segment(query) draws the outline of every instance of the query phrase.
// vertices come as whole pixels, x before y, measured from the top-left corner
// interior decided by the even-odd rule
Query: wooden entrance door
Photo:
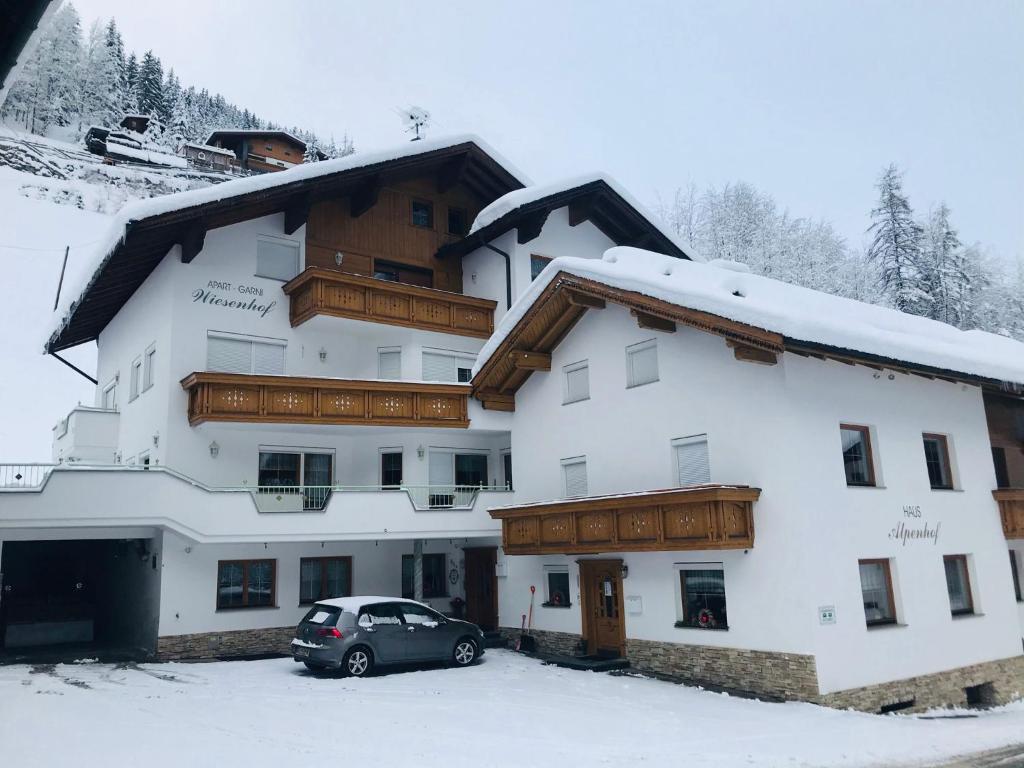
[[[481,547],[479,548],[468,548],[464,550],[465,566],[466,618],[486,631],[496,629],[498,620],[496,571],[497,547]]]
[[[618,559],[580,560],[581,596],[584,635],[588,654],[617,655],[624,655],[625,637],[621,569],[622,561]]]

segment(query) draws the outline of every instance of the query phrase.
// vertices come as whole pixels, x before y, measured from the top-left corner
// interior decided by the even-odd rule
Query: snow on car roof
[[[470,230],[470,234],[474,233],[510,213],[533,202],[597,182],[603,182],[631,206],[665,237],[689,257],[698,261],[705,260],[695,254],[691,245],[683,240],[654,215],[629,192],[612,177],[603,173],[591,173],[555,181],[548,184],[529,186],[505,194],[482,209],[475,219]]]
[[[335,598],[316,601],[316,605],[324,605],[341,608],[342,610],[354,613],[358,613],[364,606],[388,602],[422,605],[423,604],[409,599],[385,596],[352,596],[350,597]]]
[[[787,339],[1024,386],[1024,342],[977,330],[963,331],[941,322],[736,270],[731,265],[688,261],[625,246],[607,250],[601,259],[562,257],[554,259],[513,305],[479,353],[473,375],[483,367],[545,289],[561,271],[608,285],[780,334]]]

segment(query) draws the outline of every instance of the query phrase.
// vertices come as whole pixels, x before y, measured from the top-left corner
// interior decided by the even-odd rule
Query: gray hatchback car
[[[347,597],[320,601],[314,604],[298,626],[290,648],[295,661],[302,662],[310,669],[339,669],[352,677],[368,676],[375,666],[442,661],[458,666],[469,666],[484,653],[484,633],[475,624],[446,617],[426,605],[410,600],[387,597]]]

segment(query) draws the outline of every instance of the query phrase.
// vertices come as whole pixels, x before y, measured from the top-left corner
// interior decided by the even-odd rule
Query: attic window
[[[411,223],[415,226],[430,229],[434,228],[433,205],[431,202],[419,200],[413,200],[411,207]]]
[[[448,212],[447,232],[452,235],[463,236],[467,233],[467,215],[465,209],[449,207]]]

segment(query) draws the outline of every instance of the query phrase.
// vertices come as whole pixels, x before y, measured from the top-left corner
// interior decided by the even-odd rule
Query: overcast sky
[[[75,0],[86,27],[94,18],[115,16],[130,50],[152,50],[186,82],[210,89],[269,120],[308,127],[324,135],[349,133],[358,151],[406,140],[394,109],[414,103],[430,110],[437,122],[431,134],[471,132],[480,135],[538,183],[595,170],[611,173],[649,204],[691,181],[700,186],[744,180],[770,193],[794,215],[828,218],[853,246],[862,246],[879,171],[891,161],[904,168],[912,204],[921,211],[945,198],[966,241],[981,241],[1001,255],[1024,254],[1024,5],[1021,0],[955,2],[794,2],[618,2],[486,2],[285,2],[265,0],[154,3],[135,0]]]

